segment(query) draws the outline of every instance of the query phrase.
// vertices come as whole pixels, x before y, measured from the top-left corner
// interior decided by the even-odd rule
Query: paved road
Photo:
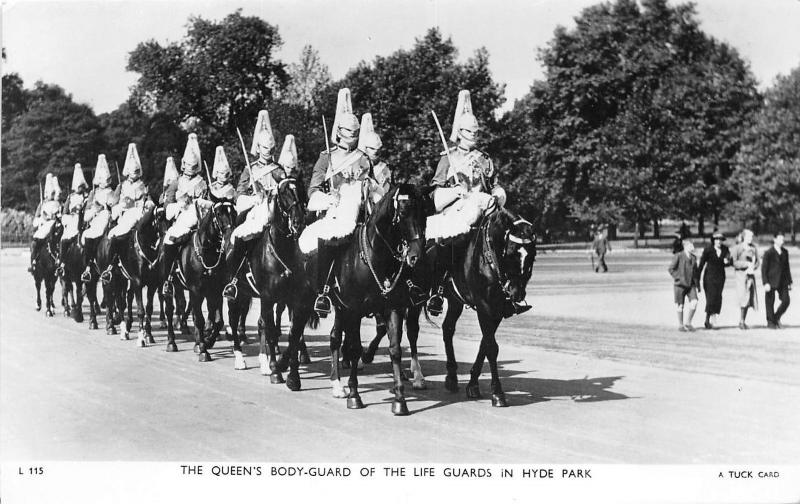
[[[156,332],[157,345],[144,349],[58,315],[50,319],[33,310],[33,285],[20,252],[5,250],[0,257],[0,437],[3,459],[320,461],[477,462],[796,463],[800,458],[800,440],[795,433],[800,420],[800,300],[790,309],[783,332],[766,330],[762,312],[750,316],[754,330],[738,331],[731,281],[726,292],[721,331],[675,332],[666,253],[614,253],[609,258],[610,274],[593,274],[585,255],[561,253],[541,255],[528,293],[535,310],[503,323],[499,336],[501,369],[511,408],[492,408],[488,400],[471,401],[443,390],[444,352],[438,330],[423,324],[421,354],[430,389],[409,393],[412,415],[397,419],[390,414],[390,366],[384,349],[361,376],[364,411],[347,411],[344,400],[332,398],[329,390],[326,324],[307,336],[315,362],[301,371],[304,390],[295,394],[259,375],[256,344],[247,347],[249,369],[235,372],[229,343],[223,341],[212,352],[214,362],[198,363],[190,341],[179,341],[180,353],[166,354],[164,332]],[[458,328],[456,350],[463,384],[477,348],[478,328],[474,313],[466,312]],[[794,252],[793,269],[798,272],[800,253]],[[481,387],[488,393],[488,368]]]

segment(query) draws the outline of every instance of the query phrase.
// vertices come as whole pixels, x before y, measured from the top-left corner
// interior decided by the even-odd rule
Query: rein
[[[483,237],[484,245],[482,248],[482,255],[485,261],[489,266],[490,270],[495,276],[500,287],[507,300],[512,298],[509,289],[510,281],[500,266],[500,262],[494,250],[489,230],[490,224],[487,220],[483,226]],[[511,228],[505,232],[505,242],[503,250],[505,256],[509,241],[520,244],[527,244],[531,243],[531,239],[524,239],[511,234]],[[530,223],[524,219],[518,219],[512,225],[512,227],[522,223]]]
[[[367,249],[374,250],[369,245],[369,241],[367,238],[367,225],[362,225],[359,235],[360,239],[360,248],[359,255],[368,267],[380,291],[382,296],[387,297],[394,290],[398,283],[405,266],[405,258],[407,254],[406,249],[400,259],[401,263],[400,267],[392,281],[387,278],[381,282],[370,259],[370,254],[366,252]],[[394,253],[390,247],[389,249],[394,256]]]
[[[223,238],[223,233],[221,227],[218,223],[214,211],[214,207],[211,210],[211,221],[216,230],[219,235],[219,243],[217,246],[217,258],[215,263],[210,266],[205,262],[204,257],[205,247],[200,243],[198,231],[194,233],[193,241],[194,247],[194,254],[208,274],[219,266],[224,255]]]
[[[135,250],[140,257],[145,260],[150,268],[153,269],[158,259],[157,249],[161,240],[161,238],[158,239],[155,244],[150,246],[151,250],[156,250],[156,258],[151,261],[144,252],[139,239],[139,231],[137,228],[134,233],[134,246]]]

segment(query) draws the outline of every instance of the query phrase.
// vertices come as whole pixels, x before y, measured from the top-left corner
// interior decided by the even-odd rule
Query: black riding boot
[[[231,250],[226,257],[226,263],[229,269],[232,273],[230,282],[223,288],[223,295],[226,299],[235,300],[238,294],[237,279],[239,271],[244,262],[247,250],[247,242],[242,239],[236,239]]]
[[[172,274],[175,260],[178,254],[178,245],[173,243],[169,244],[165,243],[163,248],[162,267],[162,274],[165,279],[162,288],[162,294],[165,296],[173,296]]]
[[[35,264],[38,257],[43,244],[45,240],[37,238],[33,238],[32,240],[30,261],[30,265],[27,272],[33,273],[35,269]]]
[[[108,255],[110,259],[107,267],[100,276],[101,281],[105,284],[111,283],[112,275],[112,271],[114,264],[118,261],[119,255],[118,251],[125,238],[125,234],[124,236],[115,237],[110,240]]]
[[[92,265],[95,260],[96,242],[96,238],[84,238],[84,255],[87,265],[84,271],[81,276],[81,280],[87,283],[91,281],[91,271]]]
[[[333,255],[330,247],[325,246],[320,239],[317,250],[317,280],[316,284],[321,287],[317,297],[315,301],[314,308],[320,318],[326,318],[331,311],[332,302],[328,294],[330,289],[328,284],[328,280],[333,260]]]

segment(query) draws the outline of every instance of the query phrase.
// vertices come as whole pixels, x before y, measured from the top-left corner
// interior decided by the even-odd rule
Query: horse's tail
[[[311,329],[316,329],[319,327],[320,323],[320,318],[318,313],[314,310],[312,310],[309,318],[307,321],[306,326]]]

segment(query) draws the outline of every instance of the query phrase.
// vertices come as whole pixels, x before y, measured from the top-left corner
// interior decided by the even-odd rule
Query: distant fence
[[[34,232],[33,219],[33,215],[22,211],[3,208],[0,212],[1,223],[0,228],[0,238],[2,241],[3,248],[18,245],[23,245],[27,246],[30,242]]]

